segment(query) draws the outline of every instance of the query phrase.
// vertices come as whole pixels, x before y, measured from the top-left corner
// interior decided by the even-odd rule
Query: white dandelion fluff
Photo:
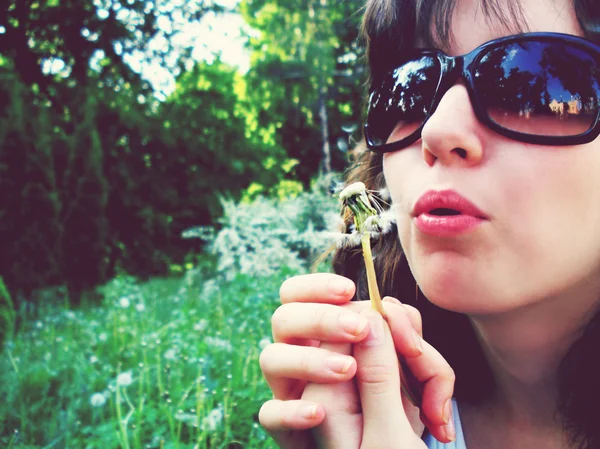
[[[95,393],[91,396],[90,400],[90,404],[94,407],[101,407],[106,403],[106,399],[104,395],[101,393]]]
[[[222,405],[220,405],[214,409],[203,419],[202,424],[202,429],[206,431],[215,431],[220,425],[223,419],[223,410]]]
[[[119,304],[121,308],[127,308],[130,306],[130,302],[129,297],[125,296],[126,297],[121,297],[119,300]]]
[[[175,349],[171,348],[164,353],[164,358],[167,360],[171,360],[171,361],[176,359],[176,354],[177,356]]]
[[[271,339],[268,337],[263,337],[259,342],[259,346],[262,351],[264,349],[272,343]]]
[[[133,378],[131,372],[132,371],[125,371],[127,372],[120,373],[117,377],[116,381],[117,385],[122,387],[126,387],[132,384],[133,382]]]

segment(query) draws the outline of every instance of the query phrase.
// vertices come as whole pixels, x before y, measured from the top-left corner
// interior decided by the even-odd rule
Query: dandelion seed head
[[[364,183],[360,182],[356,182],[351,184],[346,187],[340,192],[339,197],[341,200],[345,200],[354,196],[356,196],[366,192],[366,187]]]
[[[171,348],[164,353],[164,358],[168,360],[175,360],[176,358],[176,353],[175,349]]]
[[[122,387],[126,387],[132,384],[133,382],[133,378],[131,372],[132,371],[121,372],[117,377],[116,382],[117,385]]]
[[[261,350],[263,350],[272,343],[271,339],[268,337],[263,337],[259,342],[259,346]]]
[[[194,330],[200,332],[204,330],[208,327],[208,321],[205,319],[200,319],[194,326]]]
[[[91,396],[90,400],[90,404],[94,407],[101,407],[106,403],[106,399],[104,395],[101,393],[95,393]]]
[[[127,308],[130,306],[130,302],[129,297],[125,296],[126,297],[121,297],[119,300],[119,306],[122,308]]]

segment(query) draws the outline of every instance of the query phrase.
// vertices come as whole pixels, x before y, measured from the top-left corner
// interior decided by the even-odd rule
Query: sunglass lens
[[[378,146],[402,140],[408,137],[421,127],[430,110],[440,76],[440,64],[435,56],[423,56],[408,61],[386,75],[382,81],[373,89],[369,99],[366,126],[367,138],[371,145]]]
[[[593,56],[584,50],[568,43],[524,41],[493,49],[482,58],[473,74],[475,87],[481,104],[491,120],[504,128],[526,134],[540,136],[576,136],[584,133],[591,128],[598,113],[599,105],[598,67]]]

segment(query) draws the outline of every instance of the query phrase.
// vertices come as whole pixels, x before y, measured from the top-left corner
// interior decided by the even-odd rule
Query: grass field
[[[42,304],[35,314],[22,322],[15,338],[6,344],[0,364],[0,447],[5,448],[67,448],[128,449],[175,448],[179,449],[236,448],[262,449],[276,447],[256,421],[260,405],[271,395],[261,375],[258,360],[261,347],[270,342],[270,317],[278,302],[278,290],[282,281],[293,273],[284,271],[267,278],[239,275],[228,281],[196,270],[177,278],[155,279],[141,283],[123,275],[102,288],[104,299],[101,304],[70,310],[60,305]]]

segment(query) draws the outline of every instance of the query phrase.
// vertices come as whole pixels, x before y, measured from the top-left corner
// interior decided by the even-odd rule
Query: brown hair
[[[418,308],[422,314],[425,338],[442,353],[456,372],[455,396],[459,401],[475,403],[483,400],[493,393],[494,385],[492,374],[467,316],[441,309],[415,293],[416,283],[403,256],[397,232],[390,232],[372,244],[382,294],[393,296]],[[413,47],[417,39],[426,45],[441,48],[452,39],[450,20],[457,0],[368,0],[363,21],[362,34],[367,46],[367,57],[371,79],[392,69],[396,60],[404,50]],[[558,417],[569,432],[572,442],[582,449],[600,447],[600,428],[597,424],[600,414],[595,411],[600,400],[600,362],[596,353],[600,340],[600,313],[590,323],[582,336],[573,346],[560,367],[560,395]],[[385,187],[382,166],[382,155],[367,151],[363,142],[356,151],[357,159],[347,174],[348,182],[363,181],[369,190],[377,191]],[[516,32],[527,30],[519,2],[503,2],[499,0],[480,0],[485,14],[492,21]],[[336,273],[349,277],[357,283],[356,299],[367,299],[368,295],[363,263],[359,252],[349,249],[339,249],[335,255],[333,263]],[[588,39],[600,42],[600,3],[595,0],[573,0],[578,20]],[[345,221],[348,229],[352,223]]]

